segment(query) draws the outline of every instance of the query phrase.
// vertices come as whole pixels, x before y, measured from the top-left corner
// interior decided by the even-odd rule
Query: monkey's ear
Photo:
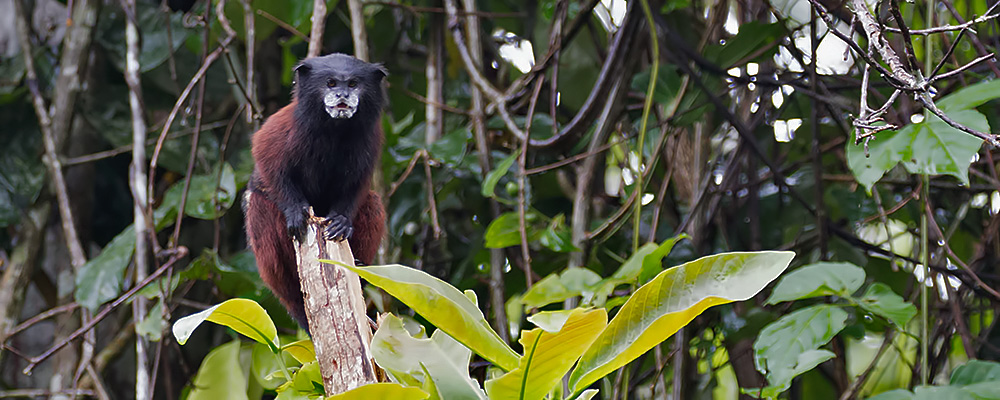
[[[375,75],[379,80],[383,79],[389,75],[388,71],[382,63],[373,63],[372,65],[376,68]]]
[[[307,64],[303,61],[297,64],[293,69],[293,71],[300,75],[304,75],[309,73],[310,72],[312,68]]]

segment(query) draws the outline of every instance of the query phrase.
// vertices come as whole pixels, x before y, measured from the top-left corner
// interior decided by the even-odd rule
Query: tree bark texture
[[[333,260],[354,267],[354,257],[347,241],[328,241],[323,237],[325,222],[323,218],[311,217],[301,243],[296,243],[299,276],[309,328],[327,395],[338,394],[377,381],[370,349],[372,332],[367,319],[359,275],[339,265],[323,263],[318,260]]]

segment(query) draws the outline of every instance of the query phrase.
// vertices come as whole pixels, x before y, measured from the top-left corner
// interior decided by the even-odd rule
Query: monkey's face
[[[360,100],[360,85],[357,78],[352,77],[345,80],[330,77],[327,81],[327,88],[323,97],[323,102],[325,107],[325,111],[334,119],[344,119],[351,118],[357,110]]]
[[[326,56],[310,58],[303,61],[296,67],[296,95],[301,105],[308,108],[305,112],[311,113],[318,112],[320,107],[331,118],[337,120],[352,119],[361,108],[379,110],[383,102],[382,81],[386,75],[385,69],[380,65],[365,62],[353,57],[341,54],[331,54]]]

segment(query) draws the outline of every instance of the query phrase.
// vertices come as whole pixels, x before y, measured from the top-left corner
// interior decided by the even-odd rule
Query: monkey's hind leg
[[[386,215],[381,198],[376,192],[370,190],[365,198],[361,201],[353,221],[354,229],[353,235],[348,240],[355,258],[366,265],[372,265],[386,230]]]
[[[299,325],[308,331],[308,324],[304,309],[303,299],[292,240],[287,233],[284,216],[273,202],[260,193],[248,191],[245,208],[245,223],[247,236],[256,259],[258,271],[263,281],[271,290]]]

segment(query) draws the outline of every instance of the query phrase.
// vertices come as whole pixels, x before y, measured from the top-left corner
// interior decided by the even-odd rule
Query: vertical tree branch
[[[501,249],[490,249],[490,277],[489,282],[490,302],[494,315],[494,328],[505,342],[509,341],[509,326],[505,306],[504,272],[505,258]],[[489,143],[486,136],[485,115],[485,103],[482,91],[479,87],[471,84],[470,88],[472,100],[471,116],[476,149],[483,179],[491,169]],[[476,9],[475,0],[463,0],[463,5],[467,12],[465,17],[466,33],[468,40],[467,44],[473,64],[477,69],[482,67],[482,46],[480,36],[480,30],[479,17],[473,13]],[[497,200],[490,198],[489,202],[491,214],[494,219],[502,213]]]
[[[206,81],[203,79],[198,81],[198,96],[196,100],[195,121],[194,130],[192,135],[188,162],[174,227],[168,246],[172,247],[176,246],[178,242],[186,207],[194,165],[196,160],[199,140],[202,127],[202,122],[205,94]],[[201,55],[202,62],[204,62],[208,54],[208,47],[210,30],[207,23],[203,33]],[[211,7],[206,7],[203,16],[203,21],[210,21]],[[252,107],[248,106],[248,116],[252,115]],[[248,7],[245,0],[244,7]]]
[[[815,217],[819,243],[819,260],[827,260],[827,247],[826,216],[824,201],[824,190],[822,176],[822,160],[819,113],[819,105],[815,97],[811,97],[812,106],[810,110],[811,141],[811,152],[814,174],[814,199],[816,210]],[[819,40],[817,36],[817,11],[811,6],[810,21],[810,38],[811,52],[809,67],[809,74],[813,92],[818,94],[818,80],[817,65]],[[836,29],[836,26],[828,26],[829,29]]]
[[[135,265],[135,283],[145,280],[148,274],[147,253],[148,223],[145,210],[148,203],[145,150],[146,129],[141,90],[139,57],[140,53],[140,33],[137,26],[135,0],[122,0],[122,6],[126,15],[126,47],[127,45],[125,79],[129,89],[129,103],[132,120],[132,162],[130,170],[130,185],[133,197],[133,205],[135,240],[135,252],[133,257]],[[136,378],[135,389],[136,399],[143,400],[151,398],[151,386],[146,341],[136,332]],[[145,317],[147,306],[145,298],[140,296],[132,301],[132,314],[137,328]]]
[[[428,31],[428,57],[425,69],[425,74],[427,82],[427,101],[425,105],[425,135],[427,144],[433,143],[442,136],[444,127],[443,120],[443,112],[439,105],[444,103],[443,91],[444,27],[440,16],[436,14],[430,16],[430,22],[427,27]]]
[[[350,14],[351,24],[351,29],[355,55],[358,58],[364,61],[370,61],[366,29],[362,3],[361,0],[348,0],[348,6]]]
[[[659,58],[658,36],[656,32],[656,26],[648,0],[640,0],[642,5],[650,35],[651,67],[650,80],[645,99],[641,118],[638,145],[636,153],[637,161],[636,165],[641,167],[642,163],[647,124],[653,99],[654,92],[658,78]],[[640,239],[640,230],[642,198],[644,189],[644,173],[641,169],[636,172],[636,184],[633,190],[637,191],[637,199],[634,204],[633,227],[633,241],[632,252],[637,251]]]
[[[20,44],[24,60],[27,85],[31,93],[31,98],[39,123],[43,138],[44,154],[43,160],[52,177],[52,188],[56,195],[58,207],[60,212],[62,229],[71,258],[71,262],[74,268],[82,266],[86,261],[86,256],[80,243],[74,223],[69,197],[53,131],[53,122],[40,89],[33,57],[33,48],[31,44],[28,17],[22,0],[13,0],[16,15],[15,20]],[[61,122],[68,127],[68,121]],[[62,114],[64,118],[69,118],[67,114]]]
[[[244,24],[246,31],[246,38],[245,42],[246,50],[246,89],[247,101],[252,104],[246,108],[247,113],[246,118],[247,123],[251,125],[254,131],[256,130],[258,116],[254,115],[255,111],[260,109],[256,105],[257,98],[256,94],[255,75],[254,60],[255,62],[255,44],[256,40],[255,17],[250,0],[241,0],[244,11]],[[203,46],[203,60],[207,52],[207,44]],[[199,92],[204,92],[200,87]]]
[[[319,56],[322,50],[323,36],[325,25],[325,21],[327,13],[326,0],[314,0],[313,13],[311,19],[311,26],[309,42],[309,46],[307,52],[307,58]]]

